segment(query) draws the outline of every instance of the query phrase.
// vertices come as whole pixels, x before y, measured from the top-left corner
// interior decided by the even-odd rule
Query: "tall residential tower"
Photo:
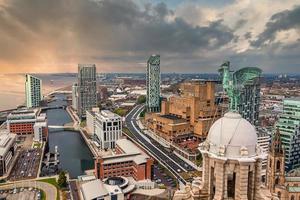
[[[96,65],[94,64],[79,64],[78,67],[78,114],[80,118],[85,118],[87,109],[88,110],[92,110],[92,108],[97,106],[96,81]]]
[[[160,56],[158,55],[153,55],[148,59],[147,66],[146,82],[147,92],[147,97],[146,101],[147,111],[150,112],[159,112],[160,110],[160,62]]]
[[[38,78],[35,77],[28,74],[26,74],[25,77],[25,89],[26,103],[26,107],[30,108],[35,107],[39,107],[42,99],[42,81]]]

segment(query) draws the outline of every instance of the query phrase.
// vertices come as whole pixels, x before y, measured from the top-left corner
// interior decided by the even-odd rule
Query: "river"
[[[73,131],[66,131],[53,129],[49,129],[49,147],[51,152],[55,152],[54,151],[55,146],[58,146],[58,150],[60,154],[59,161],[60,159],[60,167],[64,170],[68,171],[71,177],[72,178],[76,178],[80,175],[83,175],[85,170],[94,168],[93,156],[79,132]],[[68,114],[66,110],[60,109],[53,109],[47,111],[48,123],[50,125],[63,125],[72,121],[71,117]],[[64,95],[57,95],[57,100],[53,101],[54,102],[49,103],[49,106],[54,105],[67,105]]]

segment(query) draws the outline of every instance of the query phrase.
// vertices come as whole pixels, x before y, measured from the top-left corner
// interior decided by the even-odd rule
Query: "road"
[[[57,195],[57,190],[53,185],[43,182],[36,181],[30,180],[32,181],[21,181],[9,184],[1,185],[0,186],[0,190],[4,190],[17,188],[26,187],[31,188],[38,188],[44,191],[46,195],[46,199],[53,200],[55,200]]]
[[[153,155],[153,157],[166,167],[167,167],[169,171],[173,173],[174,176],[180,181],[184,184],[186,184],[186,182],[181,176],[179,172],[186,171],[184,172],[195,170],[190,165],[179,158],[174,154],[167,151],[160,145],[152,140],[151,140],[143,134],[143,132],[139,127],[137,123],[137,118],[143,109],[143,105],[138,105],[126,116],[125,120],[125,124],[128,129],[129,129],[134,136],[137,142],[143,146],[149,153]]]

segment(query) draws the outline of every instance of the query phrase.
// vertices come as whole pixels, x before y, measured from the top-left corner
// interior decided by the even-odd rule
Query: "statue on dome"
[[[221,78],[224,91],[226,92],[230,100],[230,104],[229,109],[231,111],[238,111],[238,107],[242,90],[246,84],[260,77],[262,72],[262,70],[258,68],[254,67],[246,67],[234,72],[230,70],[230,62],[226,60],[220,67],[219,71]]]

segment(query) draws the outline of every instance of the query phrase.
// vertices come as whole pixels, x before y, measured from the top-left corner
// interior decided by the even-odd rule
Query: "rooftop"
[[[173,120],[180,120],[182,119],[174,115],[170,115],[166,114],[168,115],[160,115],[160,117],[161,117]]]
[[[16,135],[14,134],[9,133],[8,130],[1,130],[0,133],[0,156],[2,156],[6,154],[6,153],[9,149],[13,143],[16,137]]]

